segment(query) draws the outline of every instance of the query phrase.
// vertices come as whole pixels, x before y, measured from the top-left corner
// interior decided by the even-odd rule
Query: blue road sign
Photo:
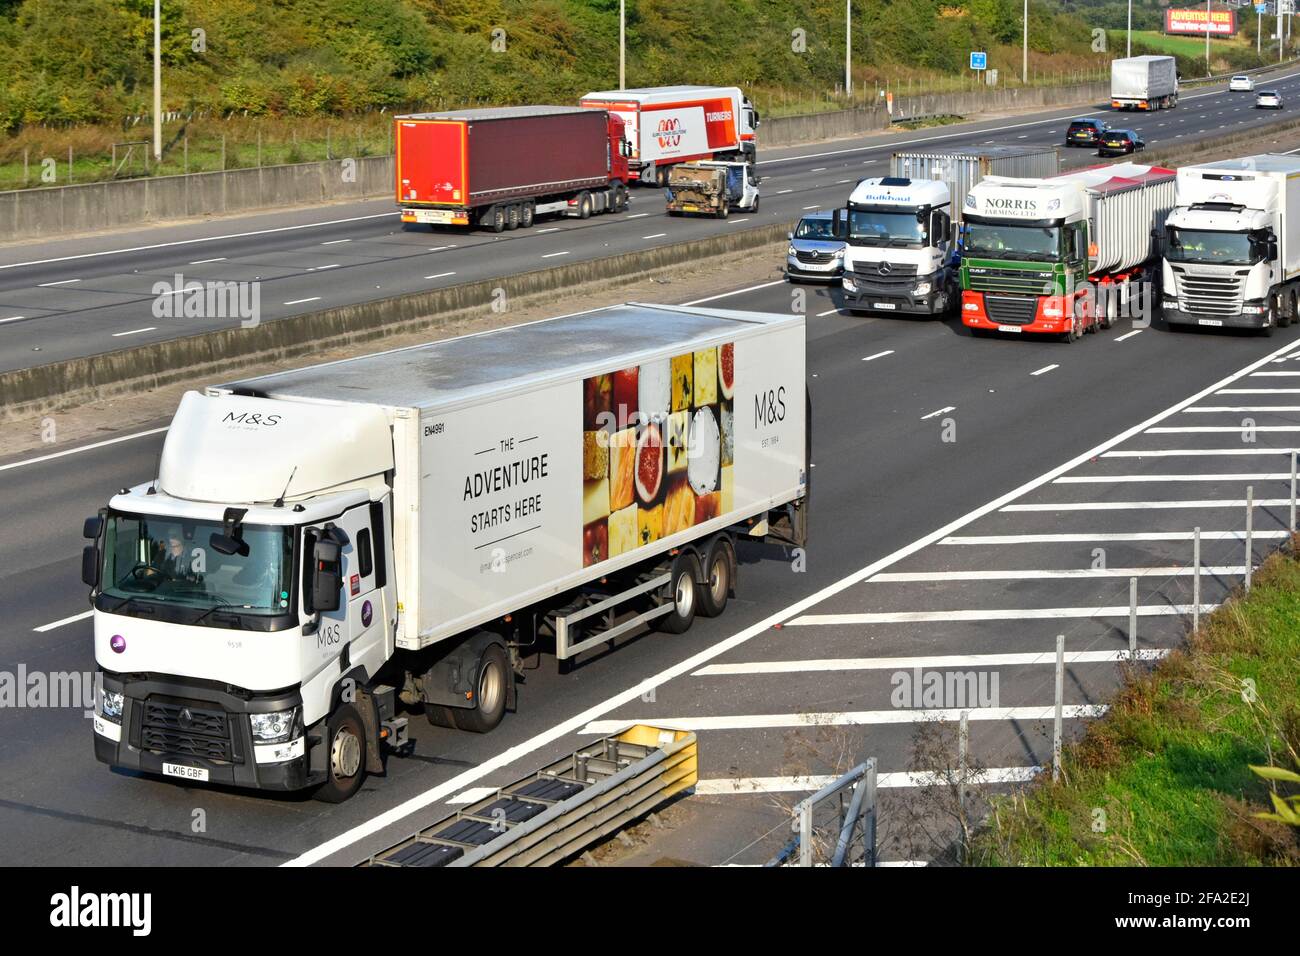
[[[970,51],[970,68],[973,70],[985,70],[987,66],[987,53],[982,51]]]

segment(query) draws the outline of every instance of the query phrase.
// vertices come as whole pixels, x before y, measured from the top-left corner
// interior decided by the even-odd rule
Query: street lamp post
[[[1206,21],[1206,35],[1205,50],[1206,68],[1207,76],[1211,76],[1210,57],[1211,0],[1207,0],[1206,5],[1207,18]]]
[[[154,0],[153,63],[153,127],[154,139],[153,148],[155,161],[160,161],[162,149],[161,114],[161,103],[160,6],[161,0]]]
[[[1028,84],[1028,45],[1027,41],[1028,31],[1028,0],[1024,0],[1023,11],[1023,28],[1022,51],[1022,84]]]
[[[625,0],[620,0],[619,9],[619,90],[626,89],[625,80]]]
[[[851,4],[852,0],[846,0],[846,46],[844,87],[846,96],[851,98],[852,92],[851,65]]]
[[[1126,56],[1131,58],[1132,54],[1131,47],[1132,21],[1132,0],[1129,0],[1128,5],[1127,36]]]

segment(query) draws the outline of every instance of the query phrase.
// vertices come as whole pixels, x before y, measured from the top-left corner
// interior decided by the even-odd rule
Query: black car
[[[1100,139],[1098,146],[1098,156],[1111,156],[1131,154],[1145,148],[1145,144],[1133,130],[1107,130]]]
[[[1065,143],[1066,147],[1081,146],[1097,146],[1102,136],[1109,128],[1103,121],[1092,119],[1077,119],[1072,121],[1067,131]]]

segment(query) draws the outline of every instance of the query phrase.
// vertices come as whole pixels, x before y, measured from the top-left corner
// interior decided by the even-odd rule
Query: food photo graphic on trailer
[[[650,360],[635,367],[589,377],[583,381],[583,566],[592,566],[726,514],[733,509],[735,441],[735,342],[670,357]]]

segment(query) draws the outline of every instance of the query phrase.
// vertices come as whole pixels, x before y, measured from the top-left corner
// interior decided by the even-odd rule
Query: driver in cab
[[[162,539],[161,543],[157,548],[152,565],[171,580],[198,582],[199,577],[194,567],[194,557],[186,547],[184,534],[181,528],[173,527]]]

